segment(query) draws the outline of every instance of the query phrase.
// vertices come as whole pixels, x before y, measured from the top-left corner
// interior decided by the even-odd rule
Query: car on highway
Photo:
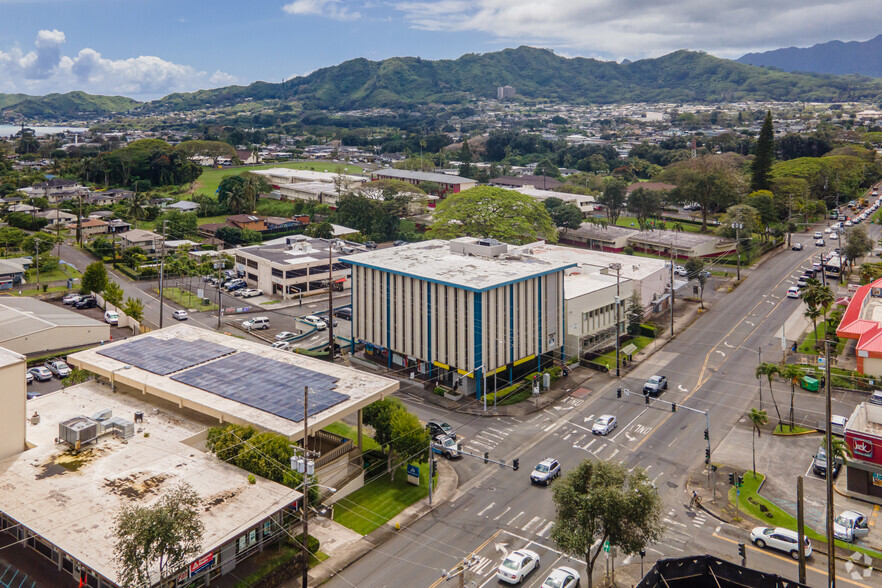
[[[794,251],[802,251],[803,249],[803,244],[799,242],[794,242],[791,248]]]
[[[72,305],[76,308],[81,309],[95,308],[98,306],[97,301],[95,297],[91,295],[86,295],[81,298],[76,302]]]
[[[823,238],[823,234],[821,232],[817,231],[816,231],[813,236],[814,239],[819,239]]]
[[[327,329],[327,323],[323,319],[318,316],[314,315],[308,315],[301,318],[302,321],[314,327],[319,331]]]
[[[55,376],[61,379],[65,378],[71,374],[71,368],[62,360],[57,358],[55,359],[50,359],[44,363],[44,367],[50,371]]]
[[[812,470],[816,475],[824,477],[826,476],[828,468],[828,463],[826,451],[824,446],[820,446],[818,450],[817,454],[813,456]],[[841,468],[841,464],[834,458],[832,468],[832,474],[833,478],[836,478]]]
[[[871,404],[882,405],[882,391],[876,390],[870,395],[868,400]]]
[[[850,220],[846,220],[844,224],[844,227],[851,227],[853,226],[853,222]]]
[[[352,319],[352,307],[342,307],[344,308],[339,308],[334,311],[333,316],[339,318],[349,321],[353,320]]]
[[[277,341],[273,343],[272,342],[271,347],[273,348],[287,351],[291,350],[291,344],[286,341]]]
[[[566,566],[562,566],[553,569],[546,579],[545,579],[540,588],[577,588],[580,584],[581,579],[580,574],[576,569]]]
[[[788,289],[787,293],[787,297],[792,298],[800,298],[800,295],[799,288],[795,286],[793,286]]]
[[[668,385],[666,376],[660,375],[654,375],[645,382],[643,389],[643,395],[651,395],[658,396],[662,391],[667,389]]]
[[[26,370],[38,381],[48,381],[52,379],[52,372],[43,366],[37,366]]]
[[[775,549],[786,552],[794,559],[799,559],[798,536],[796,532],[784,528],[756,527],[751,531],[750,540],[756,545],[761,548],[768,546]],[[804,541],[805,545],[803,550],[805,557],[809,557],[812,552],[811,541],[805,536]]]
[[[520,549],[509,554],[497,569],[497,579],[510,584],[517,584],[523,581],[528,574],[539,567],[540,562],[538,554],[532,550]]]
[[[447,436],[455,440],[457,435],[453,427],[444,421],[436,420],[431,420],[426,423],[426,428],[429,432],[431,438],[436,439],[440,437]]]
[[[592,429],[592,434],[605,436],[612,432],[617,426],[617,420],[615,416],[611,415],[602,415],[594,422]]]
[[[459,456],[460,445],[455,440],[448,436],[442,436],[435,439],[432,448],[432,452],[442,455],[448,459],[452,459]]]
[[[292,338],[297,336],[299,334],[293,332],[285,331],[280,331],[275,337],[275,341],[285,341]]]
[[[868,536],[869,532],[868,523],[868,517],[864,514],[857,511],[850,510],[846,510],[839,515],[834,521],[834,534],[835,538],[846,542],[853,543],[856,538],[860,538]]]
[[[820,247],[821,247],[825,246],[825,242],[824,239],[819,239],[815,241],[815,246]]]
[[[188,315],[186,311],[181,309],[177,309],[179,310],[175,310],[172,314],[173,318],[180,321],[182,320],[186,320],[188,319]]]
[[[82,295],[76,293],[72,293],[67,295],[62,298],[62,302],[66,305],[71,305],[79,301]]]
[[[834,232],[829,235],[829,239],[832,240],[839,240],[839,234],[835,232]]]
[[[536,465],[530,476],[531,483],[547,485],[561,474],[561,468],[558,460],[549,457],[543,460]]]

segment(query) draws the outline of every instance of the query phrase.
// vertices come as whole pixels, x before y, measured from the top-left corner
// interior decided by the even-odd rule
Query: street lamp
[[[110,379],[112,392],[115,392],[115,381],[114,377],[115,373],[122,370],[126,370],[131,368],[132,366],[127,364],[127,365],[122,366],[111,371],[110,375]]]
[[[162,221],[162,226],[163,230],[161,248],[161,259],[159,281],[159,301],[160,305],[159,314],[159,328],[163,329],[163,282],[164,264],[166,233],[166,227],[168,220],[166,219]]]
[[[739,231],[744,228],[743,223],[739,222],[733,222],[732,225],[736,232],[736,238],[737,270],[737,280],[740,281],[740,244]]]
[[[615,340],[616,354],[616,377],[620,377],[620,354],[619,350],[620,342],[620,288],[620,272],[622,267],[622,263],[609,263],[609,269],[616,271],[616,296],[615,300],[616,308]]]

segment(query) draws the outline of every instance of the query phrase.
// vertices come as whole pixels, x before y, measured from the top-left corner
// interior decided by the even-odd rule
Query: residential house
[[[35,214],[36,218],[43,218],[49,220],[49,225],[62,224],[67,225],[68,223],[77,219],[77,215],[69,213],[65,211],[56,209],[51,209],[41,212]]]
[[[123,220],[114,218],[108,221],[109,233],[119,234],[124,233],[131,230],[131,224]]]
[[[245,150],[237,149],[236,151],[237,157],[241,160],[243,164],[248,165],[252,165],[261,163],[261,158],[259,154],[249,150]]]
[[[193,212],[197,211],[201,206],[197,203],[192,201],[179,201],[164,207],[168,210],[177,210],[183,212]]]
[[[109,231],[109,226],[107,222],[93,218],[82,219],[80,224],[81,232],[83,239],[90,239],[99,235],[106,235]],[[77,223],[73,222],[68,225],[68,229],[75,232],[77,228]]]
[[[8,260],[0,260],[0,290],[6,290],[10,289],[14,286],[19,286],[24,278],[26,272],[25,268],[21,265]]]
[[[231,215],[226,218],[226,223],[240,229],[247,229],[261,232],[265,232],[267,229],[267,224],[264,217],[256,215],[241,214],[237,215]]]
[[[134,229],[120,234],[121,244],[123,248],[138,247],[149,253],[156,253],[163,240],[162,235],[149,231],[138,229]]]

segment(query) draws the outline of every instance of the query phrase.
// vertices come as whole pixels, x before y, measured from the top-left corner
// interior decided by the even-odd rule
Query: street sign
[[[609,541],[605,541],[603,545],[603,551],[609,553],[610,551],[610,545]]]
[[[419,485],[420,481],[420,475],[418,466],[413,464],[407,464],[407,475],[409,483],[415,485]]]

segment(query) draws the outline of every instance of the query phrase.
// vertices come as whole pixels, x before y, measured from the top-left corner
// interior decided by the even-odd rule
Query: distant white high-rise
[[[507,85],[503,86],[497,87],[497,96],[498,100],[503,100],[513,98],[515,94],[515,88]]]

